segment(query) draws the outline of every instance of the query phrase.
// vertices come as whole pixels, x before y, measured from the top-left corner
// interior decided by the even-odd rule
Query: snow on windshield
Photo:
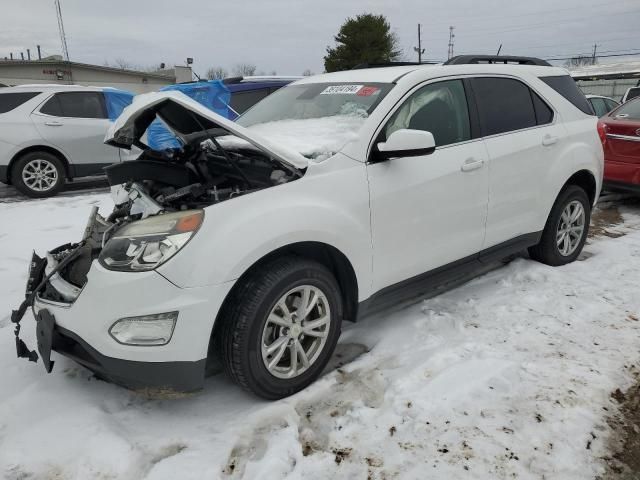
[[[294,150],[308,158],[321,161],[340,151],[348,142],[356,140],[360,129],[366,120],[366,112],[358,110],[328,117],[301,119],[288,119],[257,124],[247,127],[251,130],[275,143]],[[218,139],[223,146],[228,147],[240,146],[245,147],[251,145],[236,137],[226,137]]]

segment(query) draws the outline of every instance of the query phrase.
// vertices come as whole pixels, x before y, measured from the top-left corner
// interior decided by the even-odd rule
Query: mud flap
[[[53,332],[55,324],[55,318],[46,310],[41,310],[37,316],[37,325],[36,330],[38,350],[46,371],[50,373],[52,370],[54,363],[51,359],[51,354],[53,338]]]

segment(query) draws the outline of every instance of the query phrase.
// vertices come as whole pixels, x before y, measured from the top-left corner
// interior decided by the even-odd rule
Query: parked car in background
[[[592,205],[597,201],[602,181],[603,153],[591,108],[567,71],[534,58],[461,56],[439,66],[408,66],[352,70],[304,78],[264,99],[233,123],[176,90],[140,95],[112,126],[105,141],[118,148],[137,145],[156,116],[172,129],[184,147],[174,151],[145,150],[139,159],[106,168],[116,207],[106,219],[93,212],[81,243],[54,248],[43,258],[32,258],[26,300],[11,316],[16,325],[31,304],[37,315],[38,350],[48,373],[52,370],[51,350],[67,355],[111,381],[137,388],[150,387],[190,391],[202,387],[208,362],[219,358],[228,374],[245,389],[272,400],[300,391],[322,373],[335,348],[343,322],[419,296],[481,271],[485,266],[529,247],[530,257],[549,265],[563,265],[576,260],[586,241]],[[38,356],[16,337],[18,356],[34,359]]]
[[[231,94],[229,105],[233,111],[229,118],[234,119],[241,115],[258,102],[277,90],[293,81],[300,79],[300,77],[259,76],[258,76],[250,77],[233,77],[222,80],[229,90]]]
[[[586,94],[586,97],[593,109],[595,113],[598,117],[602,117],[615,108],[621,104],[608,97],[595,95]]]
[[[604,147],[605,164],[604,175],[605,187],[624,190],[640,193],[640,96],[619,107],[600,119],[598,128]]]
[[[222,80],[213,80],[183,83],[171,85],[161,88],[160,92],[178,91],[186,95],[217,114],[233,121],[267,96],[300,77],[287,77],[265,76],[263,77],[235,77]],[[163,150],[180,148],[182,144],[164,123],[156,119],[150,126],[146,135],[146,142],[153,150]]]
[[[640,96],[640,86],[635,86],[637,87],[632,87],[627,90],[622,98],[621,103],[624,103],[630,100],[639,96]]]
[[[0,182],[11,184],[24,194],[33,197],[46,197],[54,195],[63,187],[65,180],[104,173],[103,168],[120,160],[120,151],[104,144],[104,137],[112,120],[118,117],[125,106],[131,103],[134,94],[125,91],[108,88],[96,88],[79,86],[41,85],[25,85],[0,89]]]

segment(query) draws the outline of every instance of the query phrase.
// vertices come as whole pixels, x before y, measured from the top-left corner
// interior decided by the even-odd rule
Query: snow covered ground
[[[11,479],[194,479],[365,478],[378,479],[459,478],[586,479],[601,474],[610,429],[604,419],[618,408],[609,396],[612,389],[630,386],[640,347],[640,206],[621,207],[622,218],[607,210],[598,223],[598,237],[591,240],[579,262],[555,269],[521,258],[442,295],[371,317],[355,325],[347,324],[334,362],[348,361],[303,392],[285,400],[270,403],[248,396],[221,374],[208,378],[203,392],[175,399],[150,398],[94,379],[87,371],[57,354],[53,373],[47,376],[42,366],[16,359],[9,313],[21,300],[31,248],[41,251],[80,237],[91,204],[108,210],[110,201],[105,194],[86,194],[42,200],[0,203],[0,399],[0,477]],[[35,344],[31,317],[25,317],[23,332],[30,346]]]

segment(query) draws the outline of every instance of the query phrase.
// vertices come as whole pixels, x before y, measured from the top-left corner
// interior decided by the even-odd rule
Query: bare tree
[[[256,66],[252,64],[245,63],[241,63],[236,65],[233,70],[234,75],[241,76],[250,76],[254,75],[256,70]]]
[[[307,69],[303,71],[302,75],[305,76],[312,76],[315,74],[309,69]]]
[[[130,70],[135,69],[135,66],[130,62],[121,57],[119,57],[114,60],[114,66],[121,69],[125,70],[126,69]]]
[[[577,56],[566,60],[564,66],[568,68],[574,68],[588,65],[592,65],[597,64],[597,58],[595,59],[591,56]]]
[[[210,80],[214,80],[223,79],[228,77],[228,73],[227,70],[220,66],[216,66],[218,67],[212,67],[207,70],[206,74],[206,78]]]

